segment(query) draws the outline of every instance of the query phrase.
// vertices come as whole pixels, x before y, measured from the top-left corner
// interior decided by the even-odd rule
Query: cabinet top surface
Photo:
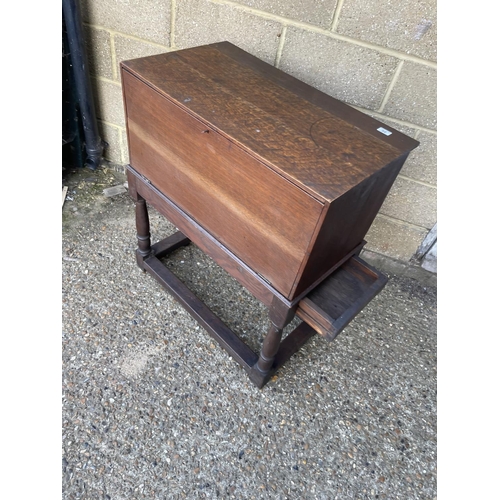
[[[302,82],[227,42],[222,42],[121,62],[122,67],[233,142],[303,189],[319,199],[333,200],[401,155],[419,146],[417,141]]]

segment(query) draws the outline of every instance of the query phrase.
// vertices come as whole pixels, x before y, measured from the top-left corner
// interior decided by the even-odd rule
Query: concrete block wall
[[[418,247],[437,220],[437,110],[436,101],[437,57],[437,0],[401,0],[396,3],[384,0],[80,0],[85,25],[92,78],[96,94],[97,112],[102,135],[110,145],[105,154],[109,160],[124,166],[128,161],[125,127],[118,63],[122,60],[227,40],[267,62],[420,141],[420,147],[411,154],[367,236],[366,254],[379,263],[392,263],[400,272],[413,273],[417,264],[411,261]]]

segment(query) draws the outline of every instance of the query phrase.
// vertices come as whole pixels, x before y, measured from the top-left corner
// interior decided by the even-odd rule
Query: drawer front
[[[155,186],[250,267],[270,282],[273,287],[286,297],[290,296],[292,288],[306,254],[323,206],[324,205],[245,152],[239,147],[124,70],[122,76],[127,118],[130,164]]]

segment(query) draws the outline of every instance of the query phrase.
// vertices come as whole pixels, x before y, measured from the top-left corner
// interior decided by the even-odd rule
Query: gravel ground
[[[62,256],[62,350],[63,362],[62,385],[62,499],[112,499],[116,500],[226,498],[233,499],[372,499],[433,500],[436,496],[436,289],[407,278],[391,276],[384,290],[365,308],[332,344],[316,336],[261,390],[252,385],[243,370],[211,338],[151,277],[136,267],[134,206],[127,192],[106,198],[102,190],[125,182],[123,174],[109,165],[97,171],[83,170],[68,173],[63,181],[69,188],[63,211]],[[267,327],[265,308],[193,246],[177,251],[167,264],[256,350]],[[173,227],[151,209],[151,231],[154,242],[175,231]]]

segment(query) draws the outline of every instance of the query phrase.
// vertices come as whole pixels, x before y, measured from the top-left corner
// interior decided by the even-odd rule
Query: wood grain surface
[[[413,149],[419,143],[390,128],[391,136],[386,136],[376,130],[381,126],[387,126],[351,108],[349,113],[345,111],[346,105],[324,94],[319,106],[311,97],[311,87],[297,84],[297,80],[250,56],[227,42],[127,61],[122,66],[214,128],[251,154],[257,156],[274,169],[313,195],[324,200],[333,200],[404,152]],[[393,136],[406,139],[394,144]],[[282,77],[279,81],[273,76],[277,70]]]
[[[133,166],[216,238],[265,278],[285,296],[289,295],[323,207],[321,203],[279,175],[216,132],[185,112],[126,72],[123,78],[127,102],[127,117],[130,161]]]

